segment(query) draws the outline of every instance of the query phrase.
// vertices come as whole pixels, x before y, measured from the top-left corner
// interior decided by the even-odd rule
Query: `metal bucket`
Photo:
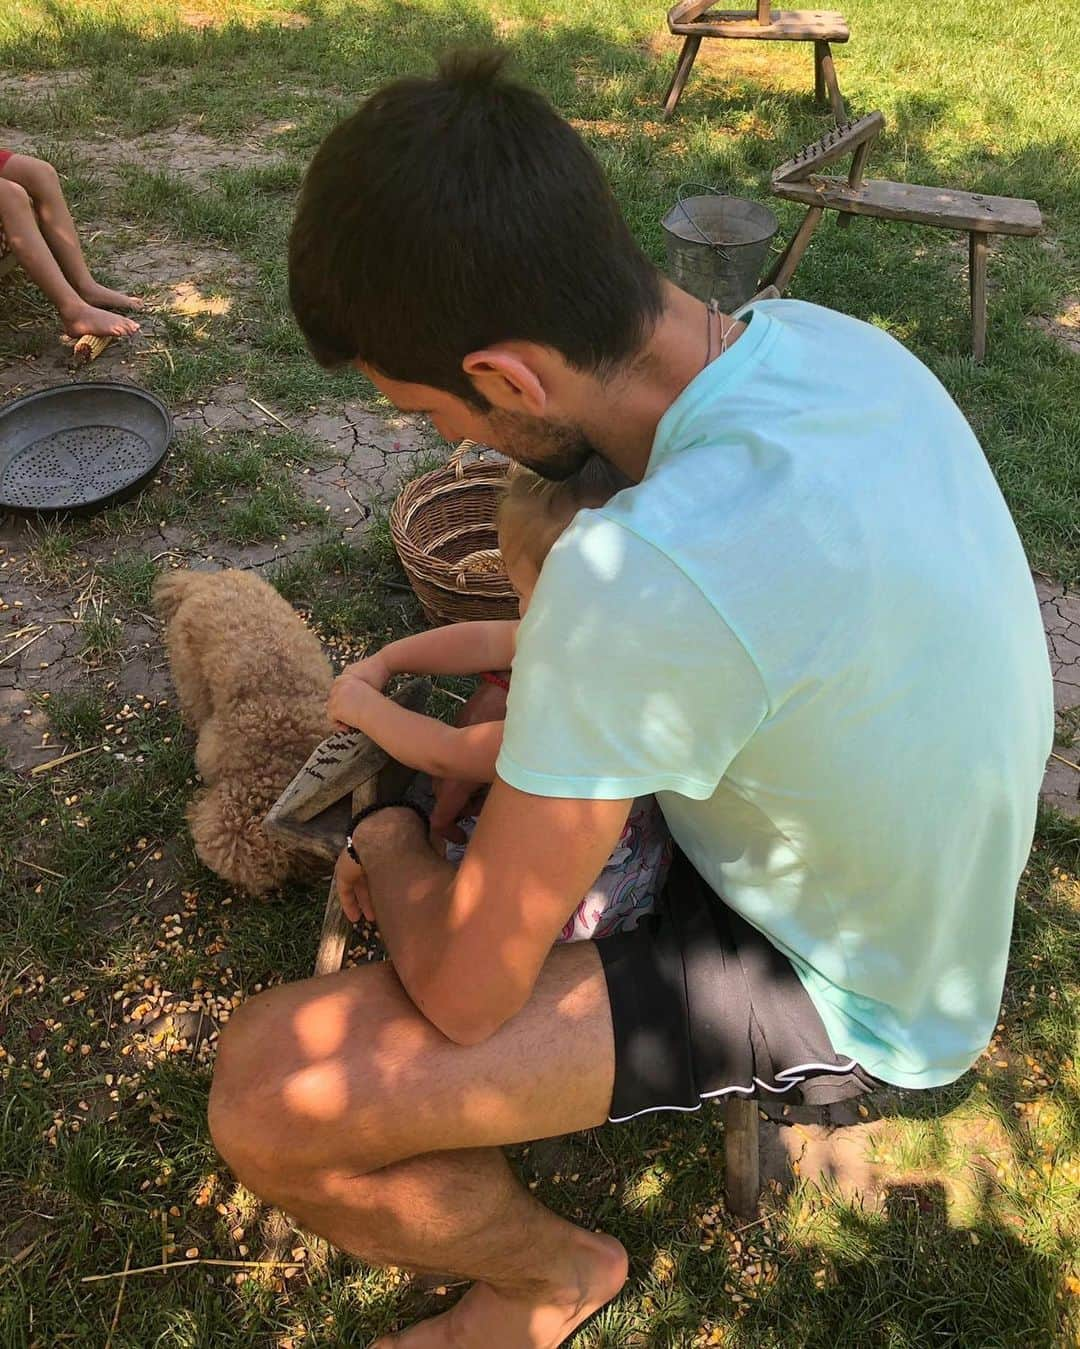
[[[714,300],[726,312],[737,308],[759,290],[758,278],[780,224],[770,208],[751,200],[721,194],[710,188],[705,195],[684,196],[681,188],[678,201],[662,220],[670,277],[675,285],[704,301]]]

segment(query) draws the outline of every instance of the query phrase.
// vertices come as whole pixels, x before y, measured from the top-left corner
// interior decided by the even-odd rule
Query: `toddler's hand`
[[[393,674],[380,651],[372,655],[345,667],[338,680],[355,679],[368,684],[381,693]]]
[[[372,699],[378,702],[379,696],[368,681],[358,678],[350,672],[356,667],[350,667],[332,683],[327,705],[327,714],[339,730],[363,729],[363,711],[366,706],[370,713]]]

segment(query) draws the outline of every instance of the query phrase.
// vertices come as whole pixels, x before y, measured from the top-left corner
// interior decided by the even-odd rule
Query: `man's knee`
[[[399,1063],[393,1054],[372,1052],[368,1037],[357,1036],[338,1004],[338,995],[328,979],[325,995],[308,984],[273,989],[250,1000],[236,1012],[221,1035],[209,1107],[210,1131],[218,1151],[243,1183],[261,1195],[285,1202],[280,1190],[289,1176],[294,1180],[340,1165],[343,1144],[347,1148],[349,1168],[356,1174],[377,1170],[399,1157],[388,1134],[397,1109],[393,1080]],[[377,1015],[383,971],[365,971],[365,997],[360,999],[361,1019],[370,1031]],[[351,1006],[356,1016],[355,992]]]
[[[288,1135],[279,1128],[283,1121],[272,1104],[282,1085],[275,1076],[273,1055],[268,1052],[268,1039],[274,1031],[274,1009],[257,1006],[265,999],[272,1002],[272,994],[263,994],[239,1008],[221,1034],[208,1107],[209,1126],[214,1145],[239,1179],[251,1188],[261,1192],[264,1176],[273,1172],[273,1159],[280,1156]]]

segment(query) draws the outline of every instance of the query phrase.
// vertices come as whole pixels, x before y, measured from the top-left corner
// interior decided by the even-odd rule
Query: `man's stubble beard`
[[[489,417],[494,447],[517,463],[550,481],[563,481],[578,472],[593,455],[600,453],[577,425],[547,421],[520,413],[493,410]]]

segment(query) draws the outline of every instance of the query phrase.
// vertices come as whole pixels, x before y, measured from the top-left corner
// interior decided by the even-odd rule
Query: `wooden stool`
[[[814,42],[815,94],[819,101],[825,101],[826,94],[836,121],[843,122],[846,116],[829,43],[849,41],[849,29],[843,16],[837,12],[771,10],[769,0],[757,0],[757,10],[707,12],[710,0],[681,0],[668,13],[668,31],[685,39],[673,77],[664,99],[664,119],[670,118],[676,109],[703,38]]]
[[[826,208],[840,213],[840,225],[846,226],[849,215],[862,215],[969,232],[969,281],[972,324],[972,352],[976,363],[984,360],[986,345],[987,251],[990,234],[1038,235],[1042,230],[1042,217],[1036,201],[880,180],[863,180],[863,172],[871,148],[885,121],[878,111],[834,129],[779,167],[772,176],[772,191],[776,196],[806,204],[809,208],[795,235],[767,279],[781,291],[785,290]],[[849,152],[854,152],[848,179],[820,175],[816,171]]]
[[[334,733],[317,747],[265,817],[263,827],[268,835],[285,843],[295,843],[333,863],[342,851],[351,816],[371,803],[401,797],[414,773],[389,757],[386,752],[359,731]],[[316,976],[337,972],[341,968],[352,927],[342,912],[335,885],[331,881],[314,969]],[[427,680],[417,679],[407,684],[394,699],[411,710],[422,711],[431,691]]]

